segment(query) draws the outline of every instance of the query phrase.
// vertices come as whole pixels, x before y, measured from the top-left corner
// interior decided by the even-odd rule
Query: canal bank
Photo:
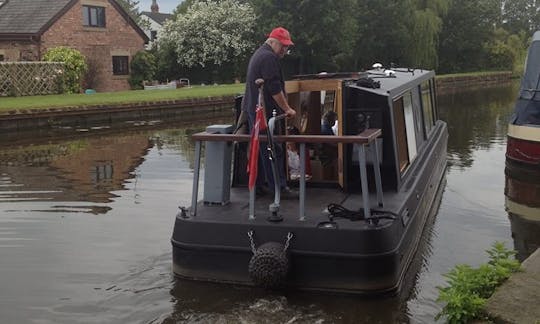
[[[496,291],[487,301],[485,308],[488,317],[496,323],[532,323],[530,324],[540,323],[540,307],[538,307],[538,302],[540,295],[540,249],[537,249],[534,253],[527,258],[522,264],[522,271],[515,273],[500,287]]]
[[[232,116],[235,98],[231,95],[221,97],[213,97],[158,101],[111,105],[76,106],[44,109],[29,109],[4,112],[0,114],[0,133],[30,130],[38,128],[73,127],[89,127],[106,124],[110,125],[128,121],[154,120],[169,121],[177,120],[190,121],[200,120],[206,118]]]
[[[143,101],[134,103],[89,105],[57,107],[45,109],[41,108],[18,109],[8,110],[0,112],[0,134],[10,132],[49,128],[66,127],[89,127],[106,124],[110,125],[128,121],[154,120],[178,120],[189,121],[203,118],[232,116],[236,94],[227,96],[213,97],[203,97],[184,99],[174,99]],[[436,78],[436,85],[438,93],[457,92],[465,89],[490,87],[511,83],[513,73],[504,71],[456,75],[444,75]]]

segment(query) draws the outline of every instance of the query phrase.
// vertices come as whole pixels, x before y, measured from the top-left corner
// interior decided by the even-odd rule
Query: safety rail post
[[[200,171],[201,149],[201,145],[202,145],[200,140],[195,141],[195,157],[194,172],[194,176],[192,190],[192,199],[190,212],[191,216],[196,216],[197,209],[198,191]]]
[[[369,199],[369,194],[367,180],[366,156],[365,151],[365,144],[355,144],[358,148],[359,165],[360,171],[360,176],[362,195],[364,213],[364,217],[367,219],[371,218]]]
[[[303,142],[301,142],[299,147],[300,153],[300,187],[299,200],[300,198],[299,205],[299,221],[305,221],[305,202],[306,180],[306,174],[305,165],[306,157],[305,150],[306,144]]]
[[[377,199],[379,207],[383,207],[383,201],[382,182],[380,168],[379,160],[378,145],[377,140],[376,138],[373,142],[373,150],[372,150],[373,165],[375,176],[376,187],[377,195]]]

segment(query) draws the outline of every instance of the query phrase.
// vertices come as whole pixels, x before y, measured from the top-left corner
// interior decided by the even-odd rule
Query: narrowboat
[[[372,70],[356,73],[326,73],[298,76],[286,82],[289,103],[297,112],[296,120],[282,120],[274,114],[268,121],[267,137],[261,136],[261,148],[272,150],[293,143],[298,149],[300,171],[297,177],[288,172],[288,184],[298,189],[298,198],[283,200],[279,193],[257,197],[256,190],[248,188],[246,172],[247,148],[251,135],[232,133],[234,125],[211,125],[203,132],[192,135],[195,145],[194,177],[191,206],[181,207],[176,217],[172,238],[174,275],[185,279],[285,289],[346,293],[366,295],[393,294],[399,291],[418,247],[428,216],[432,214],[446,168],[447,124],[438,118],[434,71],[405,68],[384,69],[379,63]],[[333,135],[322,135],[321,120],[331,110],[336,118]],[[281,135],[272,134],[279,123],[285,128]],[[202,175],[203,189],[199,200],[199,179]],[[204,154],[204,168],[201,161]]]
[[[526,165],[534,167],[540,167],[540,95],[537,94],[540,92],[540,31],[536,31],[533,36],[528,52],[518,98],[515,105],[514,113],[511,118],[508,129],[506,159],[510,163],[516,162],[522,165]]]

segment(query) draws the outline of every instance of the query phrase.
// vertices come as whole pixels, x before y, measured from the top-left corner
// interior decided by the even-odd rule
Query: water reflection
[[[111,209],[104,204],[111,202],[117,196],[114,192],[125,188],[126,183],[136,182],[138,175],[135,170],[144,162],[145,157],[151,149],[156,148],[159,155],[165,146],[177,151],[190,161],[190,168],[193,163],[193,144],[188,135],[194,132],[190,127],[180,129],[162,130],[154,134],[149,130],[126,132],[115,134],[102,134],[98,132],[81,136],[70,136],[42,141],[38,138],[30,144],[25,141],[24,146],[14,140],[4,144],[0,153],[0,202],[48,201],[48,208],[38,207],[34,211],[47,211],[86,212],[96,214],[105,213]],[[55,204],[51,202],[93,202],[101,205],[80,205]]]
[[[508,86],[504,86],[493,88],[479,88],[472,91],[450,93],[438,98],[441,118],[448,123],[449,136],[448,143],[448,160],[449,166],[456,166],[460,168],[467,168],[471,166],[474,160],[474,152],[478,150],[488,150],[492,147],[506,143],[507,126],[509,118],[513,111],[509,108],[515,100],[519,83],[515,82]]]
[[[522,167],[509,163],[505,171],[506,176],[505,187],[505,192],[506,200],[505,204],[511,226],[512,236],[514,244],[514,249],[518,252],[517,256],[518,260],[523,261],[540,246],[540,169],[534,169]]]

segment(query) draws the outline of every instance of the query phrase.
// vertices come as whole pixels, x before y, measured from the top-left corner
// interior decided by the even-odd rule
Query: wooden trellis
[[[0,96],[25,96],[63,93],[63,87],[64,63],[58,62],[0,62]]]

